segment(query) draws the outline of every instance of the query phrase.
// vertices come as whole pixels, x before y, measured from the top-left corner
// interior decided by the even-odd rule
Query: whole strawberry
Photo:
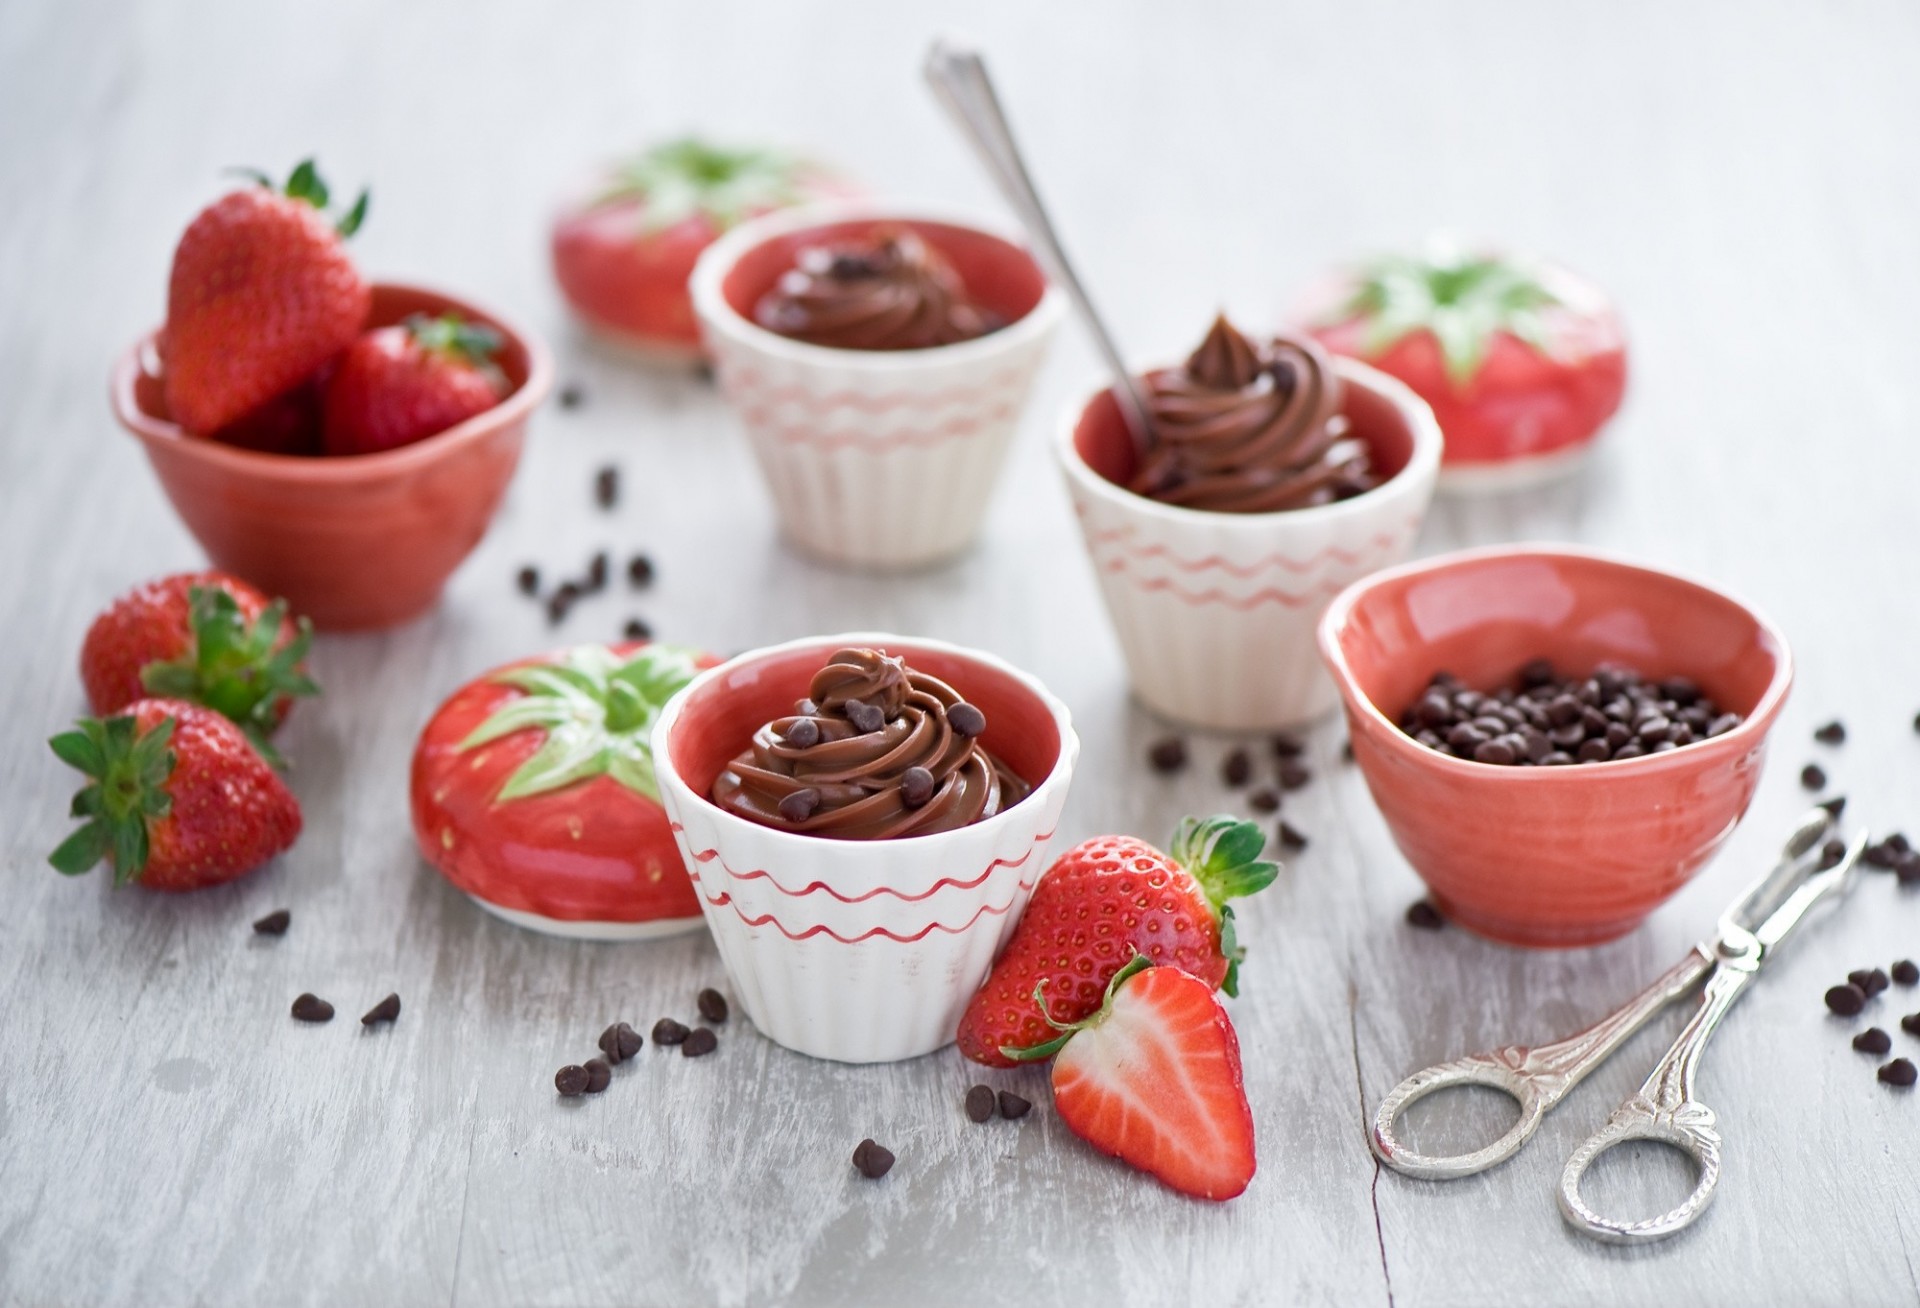
[[[49,742],[56,755],[91,778],[74,799],[71,814],[87,820],[50,855],[52,865],[67,876],[85,873],[104,859],[114,868],[116,885],[137,882],[154,890],[181,891],[223,883],[243,875],[292,845],[303,822],[296,800],[235,725],[212,710],[180,700],[146,699],[133,704],[127,713],[103,719],[85,718]]]
[[[503,340],[496,330],[449,313],[438,317],[414,315],[399,325],[369,331],[355,340],[342,357],[327,386],[324,403],[323,448],[327,455],[367,454],[395,448],[429,437],[495,406],[505,386],[493,359]]]
[[[294,697],[319,693],[302,666],[312,639],[308,620],[289,621],[287,604],[224,572],[209,571],[166,576],[142,585],[120,597],[91,623],[79,656],[82,680],[95,714],[110,715],[151,694],[183,699],[214,709],[240,726],[270,762],[278,762],[265,740],[285,718]]]
[[[342,245],[365,217],[366,192],[336,226],[323,216],[329,192],[309,159],[297,166],[283,192],[262,174],[255,186],[229,193],[198,214],[176,247],[170,280],[167,321],[162,346],[166,399],[174,421],[195,434],[215,434],[302,383],[349,344],[364,324],[370,307],[370,290]]]
[[[1237,994],[1237,966],[1244,952],[1237,943],[1229,900],[1263,890],[1278,875],[1278,864],[1259,859],[1266,837],[1260,826],[1228,816],[1182,820],[1167,854],[1132,836],[1102,836],[1084,842],[1063,854],[1043,875],[1009,943],[962,1016],[957,1044],[966,1057],[991,1066],[1013,1066],[1005,1049],[1037,1045],[1050,1037],[1048,1024],[1032,1000],[1036,986],[1044,984],[1052,1017],[1061,1022],[1077,1022],[1098,1010],[1110,979],[1138,953],[1157,965],[1169,965],[1231,995]]]

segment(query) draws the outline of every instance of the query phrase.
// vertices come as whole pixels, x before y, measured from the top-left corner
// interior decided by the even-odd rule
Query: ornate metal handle
[[[1535,1132],[1546,1112],[1667,1003],[1692,988],[1713,964],[1707,953],[1698,948],[1615,1012],[1575,1035],[1539,1047],[1510,1046],[1471,1055],[1423,1070],[1400,1082],[1380,1104],[1368,1139],[1375,1154],[1384,1163],[1405,1174],[1424,1179],[1453,1179],[1487,1170],[1513,1156]],[[1482,1085],[1510,1095],[1521,1106],[1518,1120],[1498,1140],[1478,1150],[1453,1156],[1429,1156],[1415,1151],[1397,1138],[1394,1123],[1409,1105],[1438,1090],[1462,1085]]]

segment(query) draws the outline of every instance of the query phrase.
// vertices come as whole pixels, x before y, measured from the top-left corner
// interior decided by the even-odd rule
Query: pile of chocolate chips
[[[629,1022],[619,1021],[609,1025],[596,1042],[604,1056],[561,1067],[553,1079],[558,1095],[568,1098],[600,1093],[610,1085],[613,1067],[636,1056],[645,1043],[643,1037]],[[653,1025],[651,1036],[656,1047],[664,1049],[678,1045],[684,1057],[700,1057],[717,1049],[717,1034],[708,1026],[690,1028],[670,1017],[663,1017]],[[726,1022],[729,1012],[727,1001],[718,991],[707,987],[696,995],[696,1006],[703,1020],[716,1025]]]
[[[1436,672],[1423,694],[1401,715],[1400,728],[1425,746],[1457,758],[1504,766],[1554,766],[1622,760],[1670,750],[1722,734],[1741,724],[1741,714],[1723,711],[1685,676],[1650,682],[1629,669],[1603,664],[1587,677],[1562,677],[1548,659],[1534,659],[1522,667],[1514,684],[1489,693],[1472,690],[1449,672]]]
[[[1893,964],[1890,969],[1862,968],[1849,973],[1847,981],[1829,988],[1824,994],[1824,1001],[1830,1013],[1843,1018],[1855,1017],[1892,984],[1910,988],[1920,983],[1920,965],[1904,959]],[[1877,1075],[1881,1082],[1899,1088],[1912,1087],[1920,1077],[1920,1072],[1909,1058],[1898,1057],[1880,1066]],[[1852,1048],[1877,1058],[1892,1051],[1892,1038],[1883,1028],[1872,1026],[1853,1037]],[[1900,1018],[1899,1025],[1905,1033],[1920,1038],[1920,1011]]]

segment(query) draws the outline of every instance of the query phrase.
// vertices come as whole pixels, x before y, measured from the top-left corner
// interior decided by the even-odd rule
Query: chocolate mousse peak
[[[958,272],[946,258],[916,232],[904,226],[878,224],[864,234],[801,248],[791,266],[755,306],[753,317],[760,326],[788,338],[831,348],[870,351],[927,349],[982,337],[1006,325],[1001,315],[974,301]]]
[[[1220,313],[1200,345],[1187,359],[1186,368],[1188,375],[1201,385],[1213,390],[1238,390],[1253,385],[1263,367],[1258,349]]]
[[[909,688],[909,675],[903,659],[875,649],[845,648],[836,652],[811,681],[808,698],[817,706],[816,713],[846,713],[849,703],[856,700],[879,709],[885,722],[897,719],[904,708]]]

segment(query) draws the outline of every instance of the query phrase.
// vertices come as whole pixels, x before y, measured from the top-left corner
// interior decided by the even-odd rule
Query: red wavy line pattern
[[[1244,596],[1230,594],[1217,588],[1198,591],[1185,589],[1170,578],[1132,578],[1133,583],[1138,589],[1149,592],[1164,592],[1190,606],[1217,604],[1244,611],[1269,604],[1277,603],[1289,608],[1302,608],[1329,600],[1343,589],[1347,583],[1340,580],[1322,584],[1300,594],[1270,586]],[[1127,573],[1129,567],[1123,558],[1106,565],[1105,570],[1112,573]]]
[[[1133,524],[1087,532],[1090,548],[1113,546],[1129,559],[1140,561],[1163,559],[1173,567],[1186,572],[1223,571],[1240,578],[1250,578],[1275,566],[1297,575],[1303,575],[1320,567],[1331,559],[1350,567],[1362,564],[1370,553],[1391,550],[1404,535],[1417,531],[1419,519],[1411,516],[1396,532],[1377,532],[1362,548],[1351,550],[1332,544],[1304,560],[1276,553],[1246,564],[1235,564],[1216,554],[1193,559],[1177,556],[1166,544],[1134,545],[1129,543],[1138,531]],[[1076,502],[1076,513],[1085,518],[1084,508]],[[1108,571],[1119,571],[1120,567],[1106,565]]]
[[[800,386],[769,386],[762,374],[748,366],[733,366],[724,372],[729,392],[738,394],[743,401],[792,405],[823,415],[836,410],[850,409],[867,414],[880,414],[903,408],[925,408],[951,404],[975,404],[989,399],[1023,380],[1028,370],[1022,366],[1011,367],[990,375],[982,384],[931,391],[898,391],[876,395],[847,390],[819,393]]]
[[[797,890],[785,886],[762,868],[740,873],[726,863],[715,847],[690,853],[691,858],[703,865],[717,859],[731,880],[739,881],[765,880],[773,889],[790,898],[802,898],[820,891],[842,904],[857,904],[884,895],[905,902],[922,902],[944,889],[974,889],[982,885],[998,868],[1022,868],[1032,857],[1035,849],[1052,838],[1054,831],[1049,831],[1035,836],[1028,850],[1017,859],[1010,860],[996,857],[981,874],[971,879],[942,878],[923,892],[908,894],[883,886],[852,897],[843,895],[824,883],[817,881]],[[677,835],[685,835],[684,828],[675,822],[671,827]]]
[[[729,894],[723,892],[718,898],[708,897],[697,874],[692,878],[703,899],[711,906],[731,906],[744,924],[750,927],[772,926],[788,939],[796,942],[823,935],[839,943],[850,945],[881,937],[903,944],[917,942],[936,932],[955,935],[963,934],[985,917],[1006,915],[1022,894],[1032,889],[1033,881],[1022,881],[1005,905],[983,905],[966,923],[952,927],[936,921],[910,935],[902,935],[884,927],[876,927],[858,935],[844,936],[821,923],[796,934],[770,914],[759,917],[750,916]]]

